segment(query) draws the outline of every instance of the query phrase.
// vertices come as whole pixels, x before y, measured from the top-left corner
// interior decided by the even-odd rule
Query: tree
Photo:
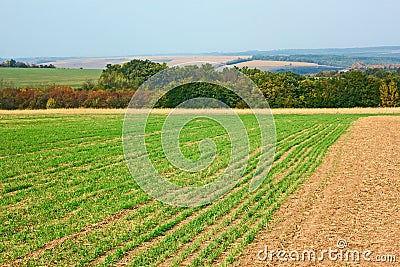
[[[132,89],[136,89],[149,78],[157,73],[162,70],[166,69],[167,67],[166,63],[161,64],[157,63],[147,60],[143,60],[135,59],[122,65],[118,64],[110,65],[112,64],[107,64],[106,69],[102,73],[99,79],[97,87],[100,89],[104,89],[110,91],[114,91],[122,89],[125,90]]]
[[[49,98],[46,104],[46,108],[48,109],[52,109],[56,108],[56,102],[54,98]]]
[[[9,67],[15,67],[16,65],[16,61],[13,59],[12,58],[9,62]]]
[[[18,107],[17,103],[16,102],[16,95],[18,94],[19,90],[15,88],[4,88],[0,89],[0,108],[3,109],[17,109]]]
[[[97,90],[95,91],[91,91],[88,93],[86,101],[84,103],[84,107],[91,108],[106,108],[107,106],[107,102],[108,93],[105,91],[101,90]]]
[[[87,91],[92,90],[94,89],[96,85],[95,81],[87,79],[86,79],[84,83],[82,85],[82,89]]]
[[[22,89],[21,91],[17,93],[16,97],[16,101],[19,109],[33,109],[32,104],[34,96],[34,91],[32,90],[26,89]]]
[[[378,107],[380,104],[380,91],[379,89],[382,82],[379,78],[372,76],[368,76],[367,80],[367,84],[364,90],[363,91],[362,97],[362,101],[365,107]]]
[[[69,87],[62,86],[64,87],[57,87],[50,91],[48,95],[49,95],[49,98],[53,98],[55,100],[56,104],[56,108],[75,108],[79,107],[75,92],[77,92],[75,90]]]
[[[398,85],[394,80],[390,80],[388,84],[384,81],[380,87],[381,105],[384,107],[393,107],[397,106],[399,99],[398,89]]]

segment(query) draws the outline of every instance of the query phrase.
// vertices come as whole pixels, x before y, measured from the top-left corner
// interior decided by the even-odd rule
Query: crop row
[[[0,264],[17,260],[26,264],[35,265],[57,264],[96,265],[106,266],[127,262],[133,265],[178,265],[183,263],[195,266],[214,263],[230,263],[239,257],[245,247],[265,225],[279,206],[318,166],[327,150],[349,126],[356,116],[332,115],[283,115],[275,117],[277,136],[275,162],[261,187],[252,193],[248,189],[260,156],[261,147],[257,125],[253,117],[246,115],[240,116],[248,132],[250,147],[250,158],[243,177],[231,192],[213,203],[197,208],[179,208],[170,206],[154,200],[138,187],[125,165],[121,144],[122,116],[112,115],[41,116],[33,115],[20,117],[16,115],[1,119],[5,126],[1,130],[1,163],[0,231],[3,241],[0,247]],[[179,138],[184,156],[195,159],[200,156],[197,146],[198,141],[207,138],[214,139],[218,153],[215,162],[203,171],[193,174],[184,172],[171,165],[163,154],[161,148],[161,128],[165,116],[155,116],[146,129],[146,140],[150,157],[157,170],[171,181],[183,185],[200,185],[215,180],[228,164],[230,153],[229,137],[223,127],[212,121],[193,121],[182,129]],[[123,211],[123,216],[116,219],[112,216]]]

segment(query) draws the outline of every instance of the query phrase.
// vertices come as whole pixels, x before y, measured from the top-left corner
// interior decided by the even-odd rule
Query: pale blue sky
[[[0,0],[1,19],[0,28],[1,39],[0,57],[71,56],[114,56],[148,54],[179,53],[224,52],[294,48],[362,47],[367,46],[400,45],[400,32],[399,19],[400,1],[394,0],[251,0],[147,0],[139,1],[115,0]]]

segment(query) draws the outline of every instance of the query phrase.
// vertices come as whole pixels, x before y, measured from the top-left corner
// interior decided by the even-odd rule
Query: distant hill
[[[61,60],[73,59],[77,59],[81,57],[27,57],[25,58],[16,58],[16,60],[29,63],[30,64],[42,64],[51,62]]]
[[[290,55],[329,55],[354,56],[377,57],[393,57],[400,58],[400,46],[380,46],[378,47],[371,47],[349,48],[336,48],[314,49],[290,49],[268,50],[253,50],[241,52],[227,53],[210,53],[217,55],[268,55],[272,56],[283,55],[289,56]]]
[[[257,60],[296,61],[314,63],[321,65],[346,68],[349,68],[360,65],[368,67],[369,66],[397,66],[400,62],[400,46],[388,46],[384,47],[353,48],[329,49],[301,49],[283,50],[263,51],[253,52],[252,59]]]
[[[106,64],[113,64],[126,62],[135,58],[148,59],[157,62],[165,62],[169,65],[181,64],[186,62],[199,61],[211,61],[226,64],[233,65],[237,63],[256,60],[273,61],[296,62],[313,63],[319,65],[318,67],[296,67],[290,66],[277,69],[268,69],[271,71],[291,71],[302,74],[309,73],[314,73],[323,70],[348,69],[357,66],[362,66],[366,68],[377,66],[383,68],[393,68],[400,65],[400,46],[383,46],[379,47],[341,48],[311,49],[288,49],[261,51],[257,50],[238,52],[216,52],[192,54],[172,54],[140,56],[97,57],[92,58],[86,57],[45,57],[17,58],[16,60],[30,63],[31,64],[51,64],[61,68],[78,68],[101,69],[105,68]]]

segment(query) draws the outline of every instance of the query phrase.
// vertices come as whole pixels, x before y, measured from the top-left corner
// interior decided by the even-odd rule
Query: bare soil
[[[332,146],[323,163],[298,191],[288,198],[278,211],[274,218],[256,238],[253,244],[249,246],[237,264],[241,266],[400,266],[400,117],[368,117],[359,119],[341,139]],[[309,261],[307,256],[302,261],[302,250],[314,250],[321,259],[321,251],[330,249],[338,251],[331,261],[326,253],[323,261]],[[289,260],[285,262],[279,260],[275,254],[270,261],[271,250],[297,251],[300,255],[300,260],[292,260],[288,255],[281,257]],[[261,250],[265,250],[266,245],[268,249],[268,256],[265,261],[259,260],[257,253]],[[346,253],[350,251],[360,251],[360,261],[354,260],[350,253],[346,259]],[[363,253],[368,250],[373,252],[365,257],[368,261],[363,259]],[[396,256],[396,263],[389,263],[390,256]],[[339,256],[335,261],[335,256],[340,254],[343,250],[343,261]],[[383,259],[386,255],[386,262],[378,262],[378,258]],[[296,259],[296,254],[292,253],[292,258]],[[342,246],[337,246],[340,240]],[[260,254],[261,258],[266,254]]]

